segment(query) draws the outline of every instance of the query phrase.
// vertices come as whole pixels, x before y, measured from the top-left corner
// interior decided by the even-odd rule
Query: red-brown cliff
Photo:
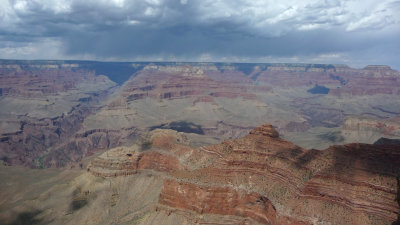
[[[186,210],[190,210],[200,214],[210,214],[232,215],[246,217],[253,219],[263,224],[276,224],[276,211],[274,207],[267,198],[255,192],[249,193],[243,190],[236,190],[227,187],[209,186],[198,185],[191,183],[184,183],[173,180],[165,180],[159,198],[159,203],[165,205],[176,208]]]
[[[164,182],[159,198],[159,205],[187,213],[192,216],[204,214],[234,216],[265,224],[313,224],[318,223],[345,224],[389,224],[397,219],[400,209],[396,199],[398,189],[397,177],[400,170],[400,147],[394,144],[385,145],[351,144],[340,146],[333,146],[325,150],[306,150],[280,138],[276,130],[270,125],[264,125],[254,129],[246,136],[239,139],[224,141],[220,144],[194,149],[181,144],[182,136],[176,140],[176,134],[160,131],[150,139],[152,147],[143,153],[142,159],[148,156],[144,167],[135,169],[137,172],[141,169],[163,171],[168,178]],[[170,163],[176,163],[175,167]]]

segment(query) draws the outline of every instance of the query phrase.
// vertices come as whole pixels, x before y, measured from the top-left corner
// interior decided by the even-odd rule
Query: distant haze
[[[369,64],[385,64],[400,70],[400,1],[384,0],[349,0],[302,0],[294,1],[282,0],[278,1],[264,0],[119,0],[0,0],[0,58],[15,59],[80,59],[122,61],[205,61],[238,62],[296,62],[319,63],[343,63],[355,67],[363,67]]]

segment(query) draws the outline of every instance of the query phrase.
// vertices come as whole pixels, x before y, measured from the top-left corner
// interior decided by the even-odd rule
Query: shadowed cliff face
[[[115,84],[105,76],[97,75],[92,71],[81,68],[78,64],[48,64],[44,63],[31,64],[0,64],[0,86],[1,92],[0,101],[2,106],[0,112],[0,156],[7,165],[25,165],[31,167],[61,167],[80,160],[88,153],[100,148],[105,148],[115,146],[111,137],[104,142],[108,144],[100,143],[95,138],[88,135],[85,140],[76,136],[80,129],[85,118],[99,109],[101,101],[104,101]]]
[[[397,181],[397,196],[395,200],[395,202],[396,200],[400,208],[400,171],[398,172]],[[400,223],[400,212],[398,212],[397,220],[392,223],[392,225],[399,225]]]
[[[179,132],[190,133],[200,134],[204,134],[204,132],[201,126],[193,123],[182,121],[174,121],[169,124],[165,124],[158,126],[150,127],[150,130],[153,130],[158,128],[165,129],[170,129],[175,130]]]

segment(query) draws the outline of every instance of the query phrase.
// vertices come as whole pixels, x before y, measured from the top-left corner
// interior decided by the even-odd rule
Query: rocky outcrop
[[[96,176],[107,177],[113,177],[131,175],[136,173],[137,165],[136,161],[137,156],[135,152],[128,148],[124,147],[120,147],[108,151],[100,156],[91,161],[91,162],[87,168],[87,171]]]
[[[107,151],[100,156],[91,161],[87,169],[87,171],[96,176],[107,177],[111,177],[124,176],[134,174],[141,170],[150,170],[162,172],[170,172],[180,170],[184,170],[185,166],[180,163],[178,156],[180,153],[185,152],[191,148],[181,145],[183,144],[187,144],[187,138],[181,133],[170,130],[155,130],[150,133],[141,137],[141,138],[134,146],[128,147],[118,147]],[[159,151],[161,147],[164,151]]]
[[[147,136],[140,146],[146,143],[146,150],[140,153],[132,153],[132,163],[146,165],[140,168],[123,160],[118,170],[125,170],[127,165],[138,173],[144,169],[148,171],[162,171],[165,179],[158,200],[160,210],[165,210],[192,218],[202,218],[201,222],[207,222],[208,215],[232,216],[237,223],[245,221],[266,224],[311,224],[320,223],[343,224],[389,224],[397,219],[400,209],[395,201],[397,194],[397,174],[400,169],[400,148],[396,143],[379,145],[357,144],[350,144],[342,146],[333,146],[325,150],[306,150],[280,138],[278,133],[269,123],[251,130],[248,135],[242,138],[224,141],[220,144],[198,148],[192,148],[182,145],[184,138],[178,133],[165,130],[157,130]],[[121,150],[121,158],[130,159],[125,153]],[[109,168],[116,167],[109,163]],[[136,155],[142,156],[135,159]],[[92,173],[100,176],[104,175]]]
[[[190,183],[184,183],[173,180],[165,180],[159,198],[159,203],[168,206],[185,210],[190,210],[200,214],[215,214],[247,217],[263,224],[276,224],[276,212],[274,207],[268,199],[255,192],[249,193],[243,190],[236,190],[227,187],[207,186],[198,185]]]
[[[150,169],[158,171],[164,171],[168,172],[183,169],[183,166],[182,166],[177,158],[173,156],[160,153],[156,152],[149,152],[147,153],[142,153],[142,154],[138,156],[137,163],[137,169]]]
[[[394,221],[399,211],[397,204],[393,200],[396,196],[396,178],[400,163],[400,153],[397,146],[383,146],[355,144],[332,147],[324,151],[306,150],[297,147],[277,137],[268,125],[264,125],[250,132],[250,135],[238,140],[226,141],[221,145],[205,148],[205,152],[213,152],[219,156],[210,167],[199,170],[202,175],[185,175],[186,179],[212,183],[236,185],[245,185],[248,189],[265,195],[276,206],[284,206],[281,210],[277,207],[277,217],[283,216],[290,217],[294,219],[310,217],[317,220],[339,224],[369,224],[379,221]],[[289,215],[284,212],[288,210],[292,211]]]
[[[95,159],[91,162],[87,169],[87,171],[96,176],[105,177],[110,177],[125,176],[135,174],[139,170],[143,170],[150,169],[156,171],[165,172],[169,172],[184,169],[184,168],[176,157],[167,154],[163,154],[158,152],[150,152],[140,153],[130,148],[124,147],[119,147],[108,151]]]
[[[279,134],[272,125],[268,124],[265,124],[250,131],[250,135],[256,135],[267,136],[273,138],[278,138],[279,136]]]

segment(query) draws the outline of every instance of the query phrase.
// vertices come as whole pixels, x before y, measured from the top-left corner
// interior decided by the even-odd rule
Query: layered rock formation
[[[118,93],[108,104],[109,106],[86,120],[85,125],[88,129],[97,129],[101,128],[114,129],[137,127],[145,127],[150,129],[161,128],[168,128],[190,133],[195,133],[220,138],[238,137],[246,133],[254,126],[264,120],[262,116],[267,115],[266,109],[267,105],[254,93],[252,80],[247,78],[241,73],[235,70],[222,72],[214,64],[180,64],[164,65],[150,64],[145,67],[123,85]],[[248,108],[256,113],[245,115],[253,120],[250,125],[236,119],[242,116]],[[269,88],[262,88],[263,93],[269,93]],[[220,80],[225,77],[229,79]]]
[[[22,66],[17,64],[15,65],[1,65],[0,70],[1,83],[0,84],[0,92],[2,96],[18,96],[28,98],[42,97],[48,95],[56,95],[60,93],[78,89],[78,87],[82,82],[86,82],[95,84],[106,83],[110,81],[105,75],[96,76],[94,72],[80,69],[78,64],[60,64],[62,65],[43,64],[36,66],[31,65],[29,68],[20,67]]]
[[[143,137],[139,140],[133,148],[122,147],[109,150],[92,161],[88,166],[87,171],[96,176],[107,177],[112,177],[135,174],[139,170],[151,169],[156,171],[167,172],[185,169],[178,159],[177,154],[188,151],[190,147],[176,144],[188,144],[186,137],[181,133],[170,130],[162,130],[158,129]],[[159,151],[160,147],[164,151]]]
[[[214,102],[213,99],[220,97],[236,99],[241,98],[247,100],[254,100],[258,97],[247,88],[252,84],[250,79],[243,83],[230,78],[231,73],[225,74],[220,72],[216,67],[211,65],[197,66],[182,65],[172,66],[160,66],[150,65],[145,67],[137,76],[129,80],[124,86],[122,95],[128,102],[149,97],[160,100],[167,99],[178,99],[196,97],[196,99],[193,103],[194,105],[198,102]],[[225,77],[229,77],[222,82],[216,79],[216,77]]]
[[[382,119],[374,119],[366,117],[348,117],[345,121],[342,127],[342,132],[345,137],[352,140],[360,142],[367,142],[370,140],[377,140],[383,136],[391,138],[400,138],[400,122],[398,118]]]
[[[313,84],[325,85],[331,88],[330,94],[340,96],[352,95],[350,96],[360,95],[393,94],[397,96],[399,84],[399,72],[391,69],[389,66],[368,66],[363,69],[354,69],[344,65],[316,65],[294,64],[270,64],[268,65],[260,66],[253,71],[250,76],[258,81],[274,85],[275,86],[293,87],[300,86],[306,86]]]
[[[109,172],[98,172],[101,166],[102,171],[113,171],[111,176],[130,175],[134,178],[145,171],[152,171],[164,180],[158,198],[158,203],[152,212],[160,215],[165,213],[178,221],[186,221],[190,223],[218,223],[274,224],[389,224],[397,219],[400,209],[396,201],[398,187],[397,175],[400,170],[400,146],[396,143],[374,145],[362,144],[350,144],[342,146],[333,146],[325,150],[306,150],[280,138],[276,130],[270,125],[264,125],[256,128],[243,138],[225,141],[220,144],[198,148],[193,148],[181,144],[188,143],[182,134],[166,130],[156,130],[149,134],[147,138],[129,149],[116,149],[108,152],[107,160],[103,156],[94,160],[88,170],[95,176],[109,177]]]
[[[159,128],[197,134],[204,137],[201,143],[213,144],[221,140],[242,137],[259,124],[271,121],[283,137],[303,147],[323,149],[331,145],[357,142],[374,143],[379,137],[396,138],[399,134],[396,118],[400,113],[399,83],[400,73],[385,66],[368,66],[363,69],[354,69],[344,65],[316,64],[241,64],[219,63],[112,63],[73,61],[14,61],[0,60],[0,146],[0,159],[10,165],[21,164],[33,167],[56,167],[71,166],[93,152],[124,145],[130,145],[137,137],[145,132]],[[329,90],[328,94],[306,92],[314,87],[322,87]],[[362,121],[374,121],[372,127]],[[117,87],[110,79],[121,85]]]
[[[274,121],[274,124],[284,136],[297,143],[303,144],[303,140],[316,144],[312,147],[325,148],[330,144],[347,143],[360,140],[357,136],[348,136],[355,138],[344,139],[324,145],[316,133],[325,128],[334,130],[326,132],[336,132],[335,128],[341,128],[348,117],[366,116],[375,119],[389,118],[399,114],[400,108],[392,103],[400,101],[396,93],[399,85],[398,81],[400,73],[387,67],[377,66],[369,66],[363,69],[354,69],[344,65],[281,64],[255,64],[171,63],[170,65],[149,64],[128,81],[124,85],[116,101],[126,101],[126,110],[117,110],[105,109],[88,120],[88,126],[96,124],[93,128],[100,127],[100,121],[107,121],[106,115],[113,115],[114,119],[119,118],[117,123],[104,123],[114,125],[113,129],[131,127],[168,128],[186,132],[193,132],[222,139],[240,137],[259,124],[268,121]],[[306,92],[316,85],[327,87],[330,91],[328,95],[313,94]],[[196,125],[198,129],[181,129],[172,125],[182,123]],[[391,93],[386,91],[380,92],[382,88],[390,89]],[[366,142],[373,143],[375,138]],[[371,95],[375,97],[363,98]],[[357,92],[352,94],[349,90]],[[358,89],[362,90],[359,94]]]
[[[178,182],[173,180],[165,180],[163,186],[159,199],[159,203],[165,205],[179,209],[190,210],[200,214],[214,214],[239,216],[252,218],[257,221],[263,224],[276,224],[276,211],[274,207],[267,198],[254,192],[248,194],[245,190],[237,190],[227,187],[205,186],[200,186],[195,184]]]
[[[115,142],[104,146],[87,136],[85,141],[79,141],[75,134],[82,128],[82,124],[86,117],[96,111],[99,106],[99,102],[105,99],[115,84],[103,75],[97,75],[92,71],[81,68],[79,64],[44,63],[29,64],[25,63],[9,64],[0,64],[0,103],[2,107],[0,111],[0,157],[4,163],[12,165],[20,164],[32,167],[55,167],[66,166],[72,161],[78,162],[89,152],[98,148],[116,146]],[[79,147],[75,143],[80,142]],[[105,140],[112,143],[112,140]]]

